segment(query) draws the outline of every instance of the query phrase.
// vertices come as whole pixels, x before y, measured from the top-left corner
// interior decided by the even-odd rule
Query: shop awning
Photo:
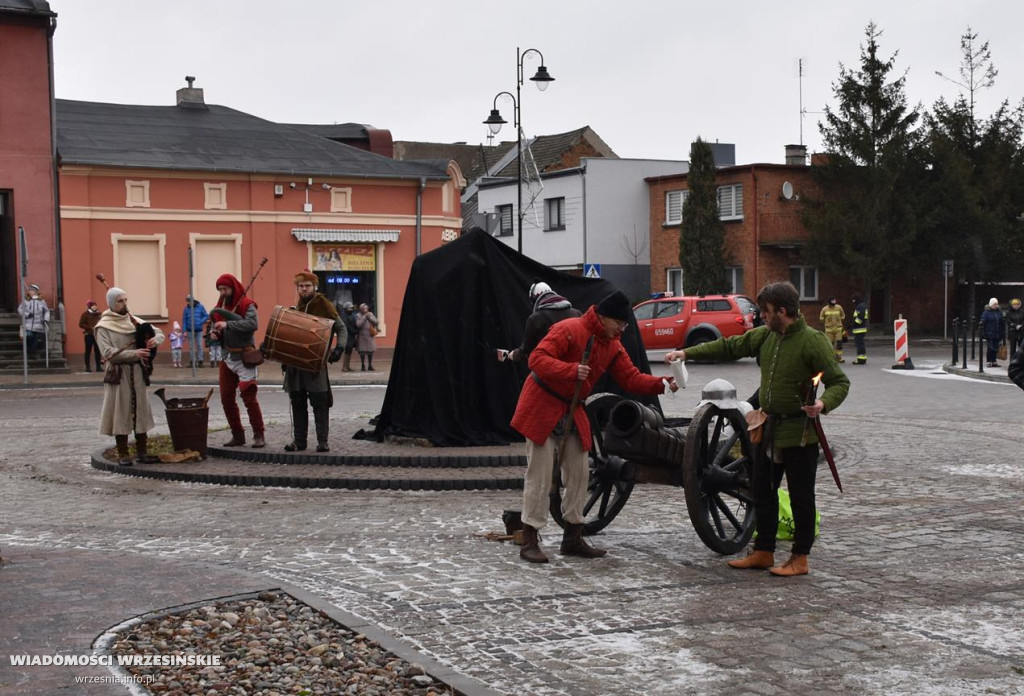
[[[400,235],[400,230],[371,230],[296,228],[292,228],[292,234],[298,241],[309,242],[377,243],[384,242],[397,242]]]

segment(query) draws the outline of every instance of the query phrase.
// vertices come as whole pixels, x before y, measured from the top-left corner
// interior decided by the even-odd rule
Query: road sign
[[[943,273],[945,277],[953,277],[954,271],[954,259],[947,259],[943,261]]]
[[[601,264],[585,264],[584,271],[584,276],[588,278],[601,278]]]

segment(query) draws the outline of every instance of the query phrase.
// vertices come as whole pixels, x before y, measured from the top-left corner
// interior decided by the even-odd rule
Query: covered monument
[[[503,445],[524,439],[509,426],[526,372],[511,361],[497,362],[497,350],[515,348],[521,344],[524,323],[533,309],[527,295],[530,285],[540,278],[582,311],[617,289],[610,281],[573,276],[552,269],[524,256],[482,231],[474,231],[414,261],[406,291],[388,386],[373,438],[380,440],[389,435],[424,438],[438,446]],[[650,373],[650,367],[634,320],[621,339],[633,361],[642,372]],[[620,391],[607,375],[594,391]]]

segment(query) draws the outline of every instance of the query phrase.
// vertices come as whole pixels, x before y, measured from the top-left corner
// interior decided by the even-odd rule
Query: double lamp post
[[[535,83],[540,91],[544,91],[554,78],[550,76],[544,64],[544,59],[541,51],[531,48],[521,52],[517,46],[517,73],[516,92],[514,96],[509,92],[505,91],[499,92],[494,98],[490,115],[483,123],[487,125],[491,133],[496,135],[507,122],[501,115],[497,107],[498,97],[507,96],[513,101],[514,113],[514,125],[517,131],[517,214],[518,218],[517,239],[517,249],[518,253],[523,253],[523,220],[524,212],[522,206],[522,150],[523,130],[521,120],[521,87],[523,83],[524,73],[523,67],[526,56],[531,53],[536,53],[541,63],[535,75],[529,79]]]

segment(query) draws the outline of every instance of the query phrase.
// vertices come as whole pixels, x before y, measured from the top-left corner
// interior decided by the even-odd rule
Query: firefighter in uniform
[[[868,325],[869,314],[867,305],[862,299],[861,294],[854,294],[852,298],[854,306],[851,332],[853,335],[857,352],[857,359],[851,364],[858,365],[866,364],[867,360],[865,341]]]
[[[829,299],[828,304],[822,308],[819,317],[823,324],[825,334],[834,348],[835,355],[838,362],[845,362],[842,353],[842,340],[844,331],[845,313],[841,305],[838,305],[837,298],[834,297]]]

